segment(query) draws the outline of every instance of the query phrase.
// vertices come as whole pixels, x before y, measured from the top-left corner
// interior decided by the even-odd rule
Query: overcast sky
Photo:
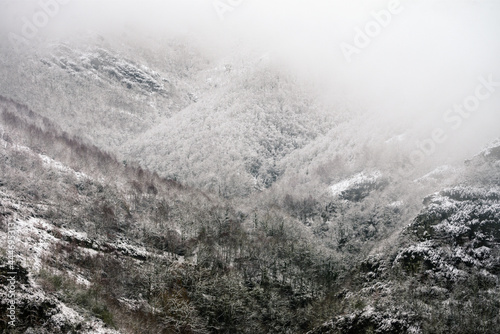
[[[479,106],[458,126],[459,120],[450,113],[447,121],[443,121],[446,111],[475,93],[481,77],[500,83],[500,1],[460,0],[411,0],[405,1],[369,0],[179,0],[0,0],[0,14],[2,37],[23,36],[23,27],[35,22],[37,15],[46,4],[59,1],[56,10],[54,4],[45,7],[51,16],[38,30],[34,39],[75,34],[84,31],[98,32],[103,34],[119,32],[127,27],[143,31],[151,35],[189,36],[208,52],[223,57],[247,50],[253,54],[266,53],[276,62],[282,64],[305,80],[309,80],[333,100],[340,96],[355,101],[385,119],[411,119],[425,127],[424,136],[436,126],[448,128],[452,137],[460,133],[479,138],[478,143],[500,134],[500,86],[494,88],[489,97],[481,100]]]

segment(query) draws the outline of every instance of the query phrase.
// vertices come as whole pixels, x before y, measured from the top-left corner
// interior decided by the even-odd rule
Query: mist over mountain
[[[0,230],[2,237],[0,328],[5,333],[495,333],[499,323],[499,209],[500,39],[500,4],[494,1],[346,1],[224,0],[163,1],[5,0],[0,2]]]

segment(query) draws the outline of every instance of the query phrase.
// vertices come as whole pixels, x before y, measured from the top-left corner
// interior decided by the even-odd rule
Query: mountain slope
[[[108,39],[95,37],[71,42],[58,42],[35,53],[18,55],[4,50],[4,63],[0,88],[0,94],[26,104],[39,113],[58,123],[63,130],[103,149],[114,152],[120,159],[138,161],[144,166],[161,174],[227,197],[244,196],[258,189],[269,187],[284,171],[282,159],[326,132],[347,115],[314,102],[314,96],[284,71],[276,70],[266,60],[212,59],[199,55],[196,50],[172,40],[160,45],[158,41],[139,45],[137,50],[129,43],[112,42]]]
[[[392,243],[392,248],[366,257],[353,272],[356,283],[340,296],[347,310],[346,315],[339,315],[309,333],[354,333],[374,331],[384,333],[470,333],[474,332],[495,333],[500,321],[499,314],[500,307],[499,301],[500,236],[498,232],[500,227],[500,190],[497,177],[499,170],[499,159],[488,152],[496,152],[499,146],[493,146],[468,162],[460,184],[443,190],[424,199],[425,207],[402,232],[397,241]],[[481,172],[482,178],[476,176]]]
[[[15,253],[1,252],[3,263],[13,263],[16,274],[15,294],[20,302],[16,307],[17,326],[14,333],[32,330],[42,333],[84,332],[135,333],[281,332],[292,329],[298,332],[311,327],[317,322],[313,310],[321,305],[340,268],[327,250],[311,242],[311,233],[277,208],[266,207],[245,212],[238,211],[223,199],[189,188],[140,168],[120,163],[110,155],[70,137],[47,119],[13,101],[3,98],[1,123],[3,131],[0,148],[1,170],[0,201],[2,213],[0,234],[5,241],[14,237]],[[11,276],[3,265],[0,277],[3,283]],[[6,314],[9,298],[2,298],[1,311]],[[3,317],[0,327],[12,333]]]

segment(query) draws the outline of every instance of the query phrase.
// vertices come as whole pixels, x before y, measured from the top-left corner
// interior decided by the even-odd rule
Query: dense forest
[[[254,202],[231,200],[187,187],[137,166],[118,161],[115,157],[66,133],[47,118],[10,99],[2,97],[2,233],[6,233],[8,221],[17,224],[18,252],[23,261],[16,261],[16,271],[23,274],[19,287],[18,324],[14,333],[35,329],[37,333],[108,331],[167,333],[302,333],[370,332],[471,332],[478,328],[483,332],[494,332],[498,321],[498,232],[500,192],[489,189],[498,177],[498,147],[474,157],[463,170],[461,187],[451,187],[424,200],[426,207],[402,230],[401,222],[410,213],[398,202],[381,205],[381,197],[390,195],[391,180],[358,176],[327,203],[312,197],[301,198],[291,194]],[[5,284],[7,266],[2,269]],[[4,316],[3,327],[9,320]]]
[[[136,7],[126,0],[119,6],[78,1],[47,0],[25,20],[19,32],[0,11],[0,74],[0,334],[104,333],[220,334],[257,333],[316,334],[365,333],[497,333],[500,326],[500,146],[498,127],[497,59],[492,51],[497,40],[479,32],[498,30],[497,6],[483,1],[405,3],[396,17],[393,2],[385,9],[374,6],[367,27],[387,18],[383,36],[368,36],[371,46],[354,51],[352,62],[332,58],[345,40],[337,31],[354,31],[354,47],[366,33],[360,27],[361,12],[340,1],[327,1],[336,11],[322,13],[323,0],[307,6],[292,2],[276,7],[280,1],[266,2],[266,12],[256,11],[261,2],[215,1],[214,23],[207,25],[201,11],[179,3],[163,13],[173,1]],[[21,49],[11,47],[12,36],[26,33],[32,23],[34,36]],[[19,2],[5,1],[0,7],[22,13]],[[79,22],[90,9],[97,22]],[[36,21],[51,13],[46,30]],[[452,32],[461,37],[459,45],[449,36]],[[464,76],[474,77],[467,85]]]

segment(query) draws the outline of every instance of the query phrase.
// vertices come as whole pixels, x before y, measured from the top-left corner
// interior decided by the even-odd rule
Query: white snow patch
[[[396,201],[394,202],[393,202],[387,205],[390,207],[393,208],[398,208],[404,206],[404,201]]]
[[[50,249],[50,248],[57,240],[53,235],[48,232],[53,230],[49,225],[42,220],[37,218],[31,218],[28,220],[18,220],[14,223],[17,234],[17,241],[26,252],[31,255],[28,257],[34,262],[25,264],[36,272],[37,272],[42,268],[42,258]]]
[[[39,155],[43,162],[45,166],[48,166],[63,172],[74,174],[78,179],[86,178],[90,178],[85,174],[80,172],[78,172],[67,166],[45,155],[41,154],[39,154]]]
[[[338,195],[354,186],[377,181],[382,175],[380,171],[374,171],[369,173],[361,172],[355,175],[350,178],[330,186],[331,191],[334,196],[338,196]]]
[[[56,324],[60,324],[61,326],[69,323],[73,325],[76,325],[84,321],[84,318],[81,316],[74,310],[68,307],[63,303],[62,302],[57,305],[60,311],[60,312],[52,316],[52,321]]]

